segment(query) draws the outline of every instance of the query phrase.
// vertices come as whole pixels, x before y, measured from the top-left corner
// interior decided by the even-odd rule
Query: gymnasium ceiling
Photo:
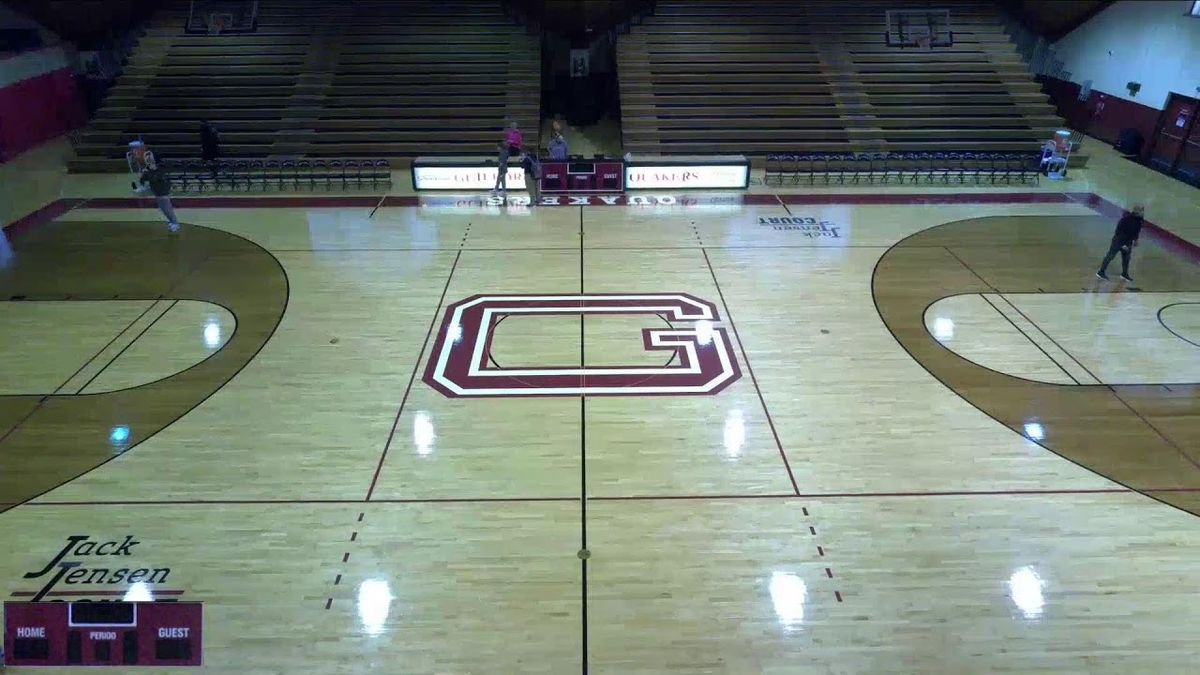
[[[132,24],[161,4],[161,0],[4,0],[7,5],[37,22],[66,40],[74,43],[82,49],[92,48],[112,30],[120,30]]]
[[[85,49],[102,39],[111,29],[121,30],[161,4],[162,0],[6,0],[8,5],[32,18],[61,36]],[[628,15],[633,8],[646,4],[646,0],[520,0],[510,0],[539,18],[545,27],[569,32],[586,27],[602,30]],[[1109,5],[1112,0],[1000,0],[1000,4],[1015,14],[1029,28],[1051,40],[1058,39]]]
[[[1017,16],[1026,27],[1052,41],[1059,39],[1110,5],[1113,0],[1004,0],[1000,3]]]

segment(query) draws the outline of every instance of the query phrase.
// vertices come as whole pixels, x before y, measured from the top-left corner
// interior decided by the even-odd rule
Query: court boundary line
[[[1027,497],[1073,495],[1107,495],[1161,493],[1191,494],[1200,492],[1200,487],[1161,487],[1138,489],[1120,486],[1100,488],[1069,488],[977,490],[879,491],[850,492],[846,491],[804,493],[720,494],[663,494],[595,496],[589,497],[590,501],[607,502],[780,500],[809,500],[889,498],[908,499],[987,496],[1004,497]],[[367,502],[359,498],[339,499],[238,499],[188,500],[42,501],[19,504],[24,507],[187,506],[254,506],[323,505],[334,506],[363,505]],[[551,496],[547,497],[483,497],[375,498],[369,503],[398,505],[463,504],[470,505],[516,503],[556,503],[563,504],[578,503],[578,496]],[[1100,476],[1104,480],[1115,482],[1106,477]],[[0,507],[13,505],[0,503]]]
[[[980,293],[979,295],[988,305],[992,307],[995,312],[1001,316],[1020,333],[1025,340],[1036,347],[1043,355],[1073,382],[1077,385],[1083,384],[1061,364],[1055,359],[1037,342],[1031,337],[1010,317],[1002,311],[986,296],[990,294],[986,294]],[[1003,294],[998,292],[995,288],[992,288],[993,293],[1003,298]],[[976,362],[972,359],[967,359],[974,363]],[[960,354],[963,358],[967,358],[966,356]],[[1069,353],[1068,358],[1073,358]],[[974,274],[973,270],[970,271]]]
[[[793,496],[800,497],[800,491],[785,450],[774,423],[763,393],[758,383],[748,356],[745,345],[740,335],[728,304],[725,298],[713,265],[694,221],[690,221],[697,243],[701,244],[701,251],[725,313],[725,317],[733,332],[745,365],[783,462],[793,489]],[[801,513],[809,523],[808,528],[819,559],[823,559],[826,555],[825,547],[817,543],[818,534],[807,506],[801,505]],[[844,602],[842,591],[837,586],[838,582],[834,582],[833,594],[837,603]],[[827,578],[834,579],[831,566],[824,566]]]
[[[1180,334],[1166,324],[1162,317],[1164,311],[1172,307],[1179,306],[1200,305],[1200,302],[1176,302],[1162,307],[1157,311],[1156,316],[1159,324],[1165,329],[1177,338],[1196,347],[1200,347],[1200,344]]]
[[[367,492],[361,502],[370,502],[383,468],[401,416],[405,407],[418,371],[422,362],[429,343],[430,338],[441,314],[447,292],[463,252],[460,247],[453,261],[421,349],[413,367],[409,382],[406,387],[383,449]]]
[[[1063,347],[1053,338],[1038,324],[1015,304],[1005,293],[997,291],[997,295],[1010,307],[1025,320],[1035,329],[1079,367],[1085,373],[1099,384],[1104,385],[1104,381],[1099,378],[1074,355]],[[1062,369],[1066,372],[1065,368]]]
[[[123,328],[98,351],[82,365],[69,377],[52,392],[48,395],[52,396],[59,395],[59,392],[86,368],[98,358],[119,339],[124,335],[154,307],[161,300],[155,300],[150,302],[143,311]],[[77,394],[81,392],[82,388],[73,393]]]
[[[736,206],[768,205],[774,203],[812,205],[904,205],[1073,203],[1086,207],[1105,217],[1117,217],[1125,212],[1123,208],[1094,192],[1064,191],[1060,192],[960,192],[940,194],[920,193],[739,193]],[[188,197],[175,200],[179,208],[349,208],[375,206],[376,195],[365,196],[293,196],[285,197],[239,196]],[[74,209],[156,209],[153,199],[141,197],[114,197],[110,198],[60,198],[1,228],[11,236],[44,225]],[[1144,226],[1150,236],[1162,245],[1196,261],[1200,261],[1200,246],[1153,222],[1145,221]],[[384,207],[422,207],[420,196],[384,196]],[[697,199],[695,195],[683,194],[683,203],[670,204],[672,208],[687,207]],[[644,204],[615,203],[611,206],[646,208]],[[588,206],[605,206],[607,202],[593,203],[589,200]],[[426,207],[439,208],[428,203]]]
[[[985,293],[977,293],[980,297],[1021,334],[1027,341],[1038,349],[1041,353],[1073,382],[1077,385],[1082,384],[1061,364],[1055,359],[1037,342],[1031,337],[1006,314],[989,299]],[[989,289],[991,293],[1003,298],[1003,294],[979,274],[970,266],[949,246],[943,246],[947,253],[952,257],[965,269]],[[975,361],[959,354],[964,358],[979,366]],[[1031,323],[1035,328],[1044,334],[1039,327]],[[1074,359],[1071,355],[1067,354],[1068,358]],[[932,303],[925,311],[927,312]],[[1009,306],[1013,304],[1008,302]]]
[[[151,321],[128,343],[110,360],[102,367],[77,390],[76,395],[82,394],[86,388],[92,384],[102,373],[119,360],[126,352],[131,347],[167,314],[177,306],[180,300],[175,298],[166,309]],[[156,304],[162,301],[156,301],[150,306],[152,307]]]
[[[587,534],[587,511],[586,446],[586,429],[587,421],[586,404],[587,394],[582,392],[579,396],[580,410],[580,495],[581,539],[580,550],[577,555],[581,563],[581,673],[587,675],[589,671],[588,646],[589,631],[588,614],[588,560],[589,556]],[[582,311],[585,291],[585,239],[584,208],[579,206],[579,283],[580,307]],[[580,337],[580,370],[586,369],[585,345],[585,312],[580,311],[579,317]],[[581,389],[586,387],[586,371],[580,378]]]
[[[782,443],[774,424],[760,387],[759,386],[743,342],[722,291],[706,249],[701,247],[701,252],[704,258],[725,313],[725,317],[732,329],[748,373],[761,405],[784,465],[794,493],[798,495],[800,492]]]

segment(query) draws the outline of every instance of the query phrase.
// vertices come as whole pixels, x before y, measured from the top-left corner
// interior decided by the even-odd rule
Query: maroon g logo
[[[686,294],[544,295],[476,295],[449,305],[422,380],[448,397],[618,395],[713,395],[741,377],[726,329],[712,325],[719,318],[715,305]],[[642,330],[643,346],[648,350],[675,351],[679,363],[664,366],[489,368],[487,363],[493,331],[499,317],[506,315],[578,315],[583,314],[665,314],[671,321],[690,322],[690,327]]]

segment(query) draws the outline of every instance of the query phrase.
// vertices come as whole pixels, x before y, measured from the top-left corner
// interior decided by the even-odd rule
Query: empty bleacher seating
[[[853,154],[922,152],[1032,153],[1063,124],[1004,31],[1004,24],[994,5],[975,2],[889,2],[876,0],[830,3],[776,2],[768,0],[715,0],[700,3],[683,0],[659,0],[654,13],[618,40],[618,52],[624,148],[636,154],[709,153],[735,152],[760,157],[770,154],[837,153]],[[954,44],[923,49],[886,45],[886,9],[949,9]],[[1076,153],[1071,164],[1082,164],[1083,156]]]
[[[211,120],[220,131],[224,157],[284,160],[357,157],[386,158],[396,164],[418,155],[492,153],[509,119],[532,131],[539,127],[540,40],[509,19],[495,0],[358,0],[338,3],[321,0],[259,0],[257,32],[214,35],[186,34],[187,0],[170,0],[152,17],[128,65],[92,123],[81,135],[71,167],[75,171],[125,170],[126,142],[140,135],[162,157],[181,159],[199,156],[199,121]]]

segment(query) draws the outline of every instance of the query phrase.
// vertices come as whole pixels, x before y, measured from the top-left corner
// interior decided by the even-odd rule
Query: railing
[[[765,184],[796,185],[804,181],[811,186],[820,180],[825,184],[893,183],[898,184],[964,184],[969,180],[975,184],[1019,183],[1038,182],[1043,162],[1042,152],[906,152],[902,153],[832,153],[768,154],[766,160]]]
[[[199,159],[163,160],[163,166],[177,191],[184,193],[274,191],[324,191],[386,188],[391,186],[392,178],[389,161],[382,159],[300,159],[296,160],[252,159],[225,160],[206,162]]]

